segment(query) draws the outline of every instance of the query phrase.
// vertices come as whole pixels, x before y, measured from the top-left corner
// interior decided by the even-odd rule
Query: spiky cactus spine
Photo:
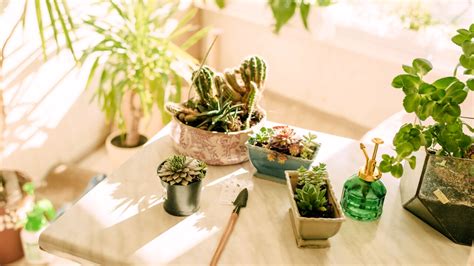
[[[258,88],[262,90],[265,81],[266,75],[266,65],[265,61],[261,58],[257,56],[253,56],[248,58],[241,64],[240,71],[241,77],[245,84],[248,90],[250,90],[250,83],[251,81],[255,82]]]
[[[221,74],[216,74],[218,75],[214,76],[214,81],[218,95],[219,98],[230,99],[233,101],[231,102],[237,102],[241,100],[242,96],[230,86],[226,82],[224,78]]]
[[[210,105],[216,101],[213,90],[213,79],[214,73],[209,67],[205,66],[200,69],[193,72],[192,77],[195,87],[200,99],[201,103],[205,105]]]
[[[250,82],[250,90],[247,103],[246,105],[247,107],[248,116],[245,122],[245,129],[246,129],[250,128],[250,124],[255,107],[256,103],[257,95],[257,88],[255,83],[254,82]]]
[[[165,182],[171,185],[183,185],[185,186],[192,182],[201,180],[205,175],[207,168],[205,163],[193,158],[182,155],[173,155],[166,160],[161,166],[158,170],[158,176]]]

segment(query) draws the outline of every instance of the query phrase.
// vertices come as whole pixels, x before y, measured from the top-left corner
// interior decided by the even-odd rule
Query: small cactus
[[[224,78],[221,74],[216,74],[218,75],[214,76],[214,81],[219,98],[223,97],[226,99],[231,99],[233,103],[240,101],[242,97],[241,95],[230,86],[226,82]]]
[[[224,75],[225,79],[234,91],[236,91],[242,95],[246,93],[247,91],[245,87],[241,86],[237,80],[237,78],[236,74],[237,70],[231,70],[227,69],[224,71]]]
[[[192,77],[193,83],[199,96],[201,103],[208,105],[215,101],[215,98],[213,88],[213,81],[214,73],[208,66],[203,66],[202,68],[193,72]]]
[[[198,181],[205,177],[207,169],[207,165],[203,162],[193,158],[182,155],[173,155],[166,160],[159,168],[157,173],[161,180],[171,185],[181,185],[185,186],[195,181]]]
[[[250,90],[250,83],[251,81],[255,82],[258,88],[262,90],[265,81],[266,75],[266,64],[264,60],[257,56],[253,56],[248,58],[241,64],[240,71],[241,77],[245,84],[248,90]]]

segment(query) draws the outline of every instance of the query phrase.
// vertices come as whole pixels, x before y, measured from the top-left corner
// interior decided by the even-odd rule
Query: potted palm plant
[[[235,164],[248,160],[245,144],[251,132],[262,125],[266,114],[258,105],[264,86],[266,75],[266,65],[263,59],[257,56],[253,56],[244,60],[239,68],[228,70],[223,73],[218,73],[206,66],[194,71],[192,77],[193,83],[197,96],[183,103],[167,103],[166,108],[173,115],[174,121],[171,135],[176,148],[180,153],[197,158],[211,165],[222,165]]]
[[[178,216],[185,216],[190,215],[199,209],[200,196],[202,179],[205,177],[207,170],[207,166],[204,162],[182,155],[172,155],[159,165],[157,172],[158,176],[161,180],[162,185],[166,188],[166,199],[164,203],[164,209],[170,214]]]
[[[285,182],[285,170],[295,170],[302,166],[305,168],[309,168],[316,156],[320,148],[320,144],[315,142],[317,136],[311,133],[302,137],[297,135],[293,128],[286,126],[275,126],[271,128],[262,127],[259,132],[250,137],[246,144],[249,152],[250,160],[257,170],[256,176],[266,178],[277,181]]]
[[[122,161],[147,141],[146,137],[140,134],[139,129],[140,120],[145,116],[150,114],[154,104],[160,109],[163,125],[170,121],[170,117],[164,110],[164,103],[169,100],[180,101],[181,97],[182,81],[190,75],[191,67],[197,62],[185,51],[207,33],[208,28],[204,28],[194,33],[178,47],[174,42],[178,37],[183,38],[184,34],[194,29],[189,23],[197,11],[192,10],[185,14],[178,23],[173,23],[172,19],[178,10],[179,1],[141,1],[135,0],[125,2],[109,1],[103,1],[107,8],[112,12],[111,16],[103,17],[91,16],[84,20],[100,37],[97,43],[85,51],[81,59],[82,62],[91,57],[93,61],[87,85],[89,86],[91,81],[95,74],[99,74],[100,81],[95,91],[95,98],[108,119],[116,122],[120,130],[111,134],[107,139],[106,146],[109,153],[115,161]]]
[[[392,86],[403,91],[405,95],[403,106],[408,113],[415,113],[418,122],[403,125],[393,138],[396,156],[384,154],[379,169],[384,172],[389,172],[396,177],[404,176],[400,184],[401,198],[404,207],[448,237],[457,243],[471,245],[474,238],[474,232],[471,225],[474,218],[474,198],[471,190],[474,173],[474,162],[473,127],[467,123],[470,121],[461,115],[461,105],[467,97],[469,92],[474,90],[474,79],[470,78],[464,81],[457,77],[458,67],[463,66],[465,76],[474,75],[474,23],[467,29],[459,29],[457,35],[452,38],[453,42],[462,48],[462,54],[452,76],[440,78],[432,83],[427,82],[424,77],[432,68],[431,63],[424,59],[415,59],[411,66],[404,65],[403,70],[407,73],[396,76],[392,82]],[[418,151],[418,156],[412,154]]]
[[[325,164],[321,164],[310,169],[302,167],[295,171],[285,171],[287,188],[289,193],[290,203],[290,215],[292,222],[294,232],[299,246],[329,247],[329,243],[327,239],[335,235],[339,230],[345,219],[344,215],[338,202],[328,177]]]

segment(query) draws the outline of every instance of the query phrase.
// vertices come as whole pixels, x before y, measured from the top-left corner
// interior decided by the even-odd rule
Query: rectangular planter
[[[311,160],[292,156],[280,153],[264,148],[252,145],[247,142],[246,144],[249,154],[249,158],[252,164],[257,170],[257,176],[268,176],[278,182],[285,183],[285,171],[290,170],[296,170],[302,166],[308,169],[315,159],[320,148],[320,143],[318,146]]]
[[[333,207],[334,214],[334,218],[309,218],[301,216],[295,201],[294,196],[298,177],[296,171],[286,171],[286,180],[290,201],[292,218],[296,231],[303,240],[322,240],[327,239],[335,235],[339,230],[342,224],[345,220],[345,217],[337,200],[329,179],[326,179],[327,185],[327,192],[329,196],[329,200]]]
[[[405,172],[400,183],[401,200],[404,208],[408,210],[453,241],[459,244],[471,245],[474,237],[474,231],[471,224],[474,220],[474,195],[473,191],[474,175],[474,160],[436,155],[425,152],[420,152],[417,156],[417,167],[413,170],[406,164],[404,168]]]

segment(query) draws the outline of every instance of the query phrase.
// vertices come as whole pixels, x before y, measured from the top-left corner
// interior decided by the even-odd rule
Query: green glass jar
[[[384,199],[385,199],[386,191],[385,185],[379,180],[372,182],[364,181],[359,175],[355,174],[344,183],[341,199],[341,205],[345,215],[357,220],[370,221],[378,219],[382,214]]]
[[[378,145],[383,143],[382,139],[375,138],[373,140],[375,146],[372,159],[369,158],[363,144],[360,145],[366,159],[366,163],[365,166],[360,168],[358,173],[351,176],[344,184],[341,199],[341,206],[344,213],[347,216],[354,219],[364,221],[372,221],[378,219],[382,213],[385,196],[387,191],[385,185],[379,180],[381,177],[381,173],[376,166],[376,156]]]

